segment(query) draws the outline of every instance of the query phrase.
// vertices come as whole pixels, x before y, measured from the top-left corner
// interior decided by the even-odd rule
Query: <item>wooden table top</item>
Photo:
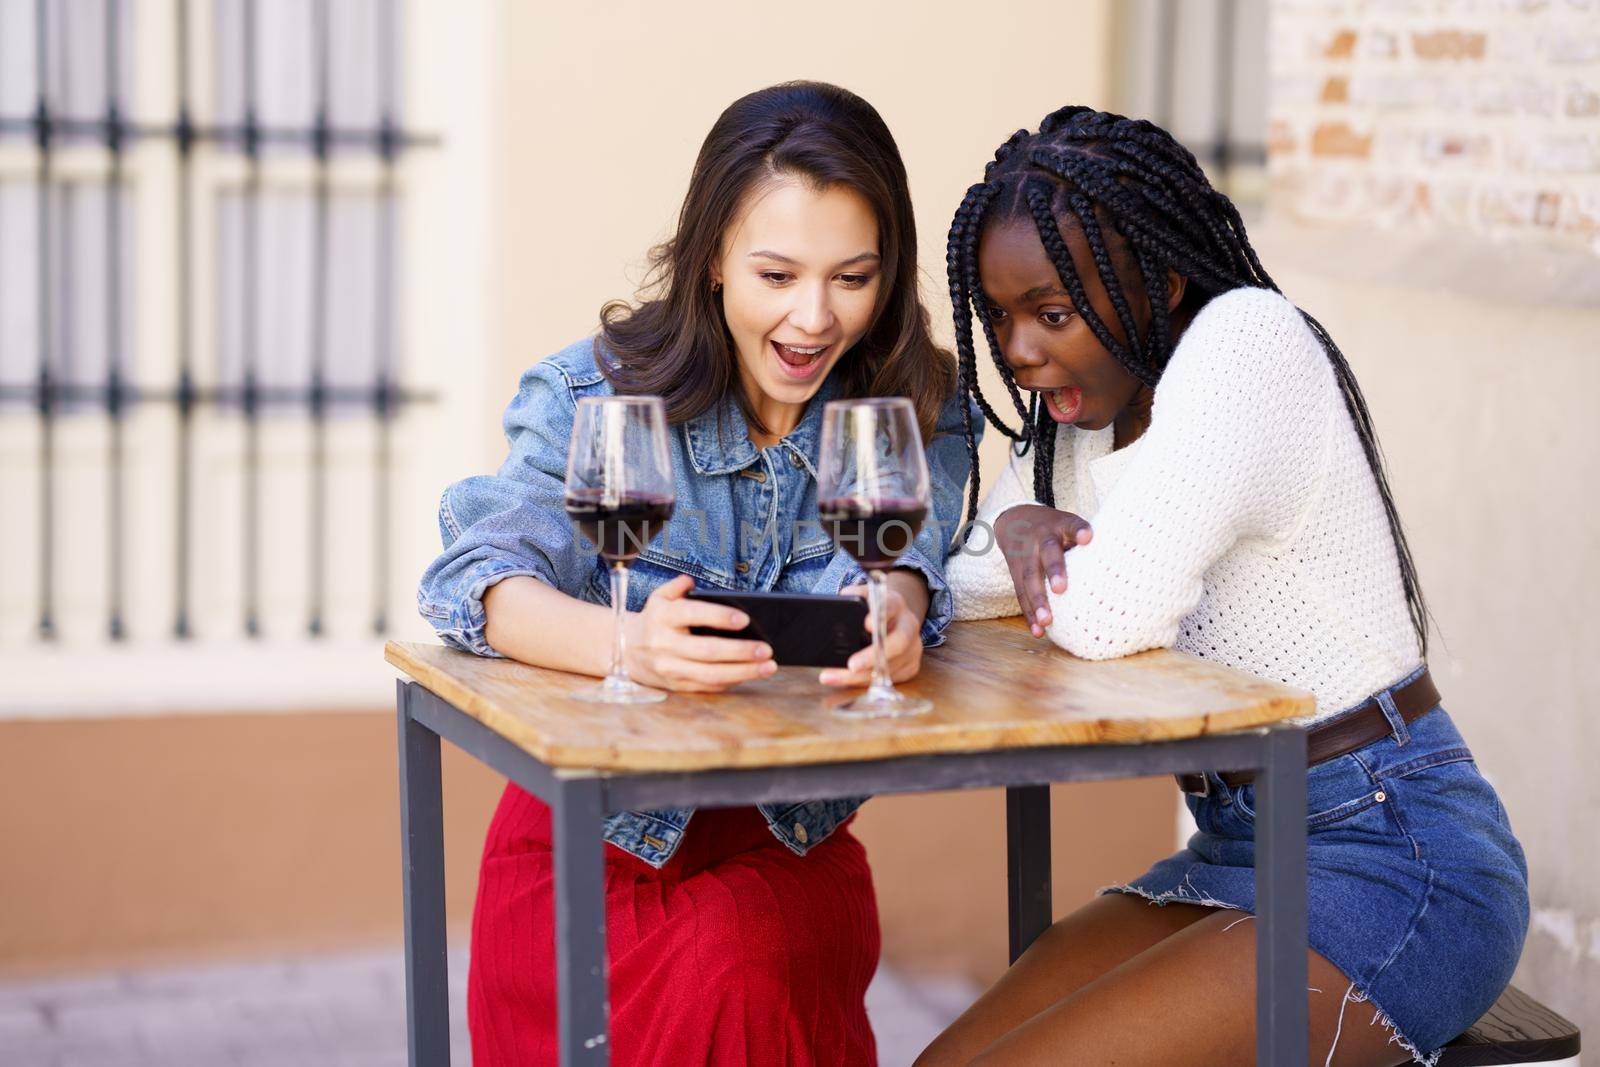
[[[900,688],[932,699],[933,711],[903,719],[857,720],[834,715],[829,710],[862,690],[839,691],[816,683],[817,668],[781,668],[773,677],[715,695],[674,694],[657,704],[624,706],[578,703],[566,694],[597,683],[594,678],[459,652],[434,643],[388,642],[385,659],[399,670],[551,767],[624,771],[679,771],[865,760],[917,754],[1079,744],[1168,740],[1236,730],[1312,714],[1313,695],[1179,652],[1158,650],[1099,663],[1079,659],[1030,634],[1019,618],[951,624],[945,645],[926,651],[918,678]]]

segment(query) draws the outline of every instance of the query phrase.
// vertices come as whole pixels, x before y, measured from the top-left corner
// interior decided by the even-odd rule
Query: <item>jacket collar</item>
[[[730,390],[704,412],[682,425],[689,458],[694,471],[703,475],[727,474],[748,467],[758,459],[758,451],[749,438],[748,424]],[[786,447],[799,456],[814,474],[815,458],[819,449],[823,410],[827,402],[838,397],[842,391],[840,366],[836,364],[808,404],[798,425],[774,447]]]

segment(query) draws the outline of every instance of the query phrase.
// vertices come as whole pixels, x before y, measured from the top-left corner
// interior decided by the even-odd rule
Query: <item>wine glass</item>
[[[614,628],[610,673],[600,684],[571,694],[576,699],[594,703],[641,704],[665,700],[666,693],[632,682],[624,666],[628,567],[672,515],[675,498],[664,405],[658,397],[583,397],[577,403],[565,483],[566,513],[609,565]]]
[[[838,546],[851,554],[868,573],[869,604],[873,620],[874,669],[868,691],[835,711],[841,715],[858,718],[904,716],[928,711],[932,702],[896,691],[889,674],[885,646],[885,598],[887,574],[900,555],[909,549],[930,507],[930,482],[915,409],[905,397],[889,397],[831,401],[824,409],[818,472],[818,501],[820,517]]]

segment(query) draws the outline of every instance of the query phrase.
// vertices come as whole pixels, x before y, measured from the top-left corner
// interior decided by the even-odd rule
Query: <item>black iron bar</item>
[[[37,300],[39,348],[37,355],[37,407],[40,437],[40,476],[39,617],[37,627],[40,640],[51,641],[57,636],[54,614],[54,563],[55,395],[52,370],[53,325],[52,206],[52,118],[49,106],[47,0],[37,0],[35,29],[36,77],[35,143],[37,155],[35,172],[37,205]]]
[[[1232,152],[1232,125],[1234,101],[1235,75],[1234,67],[1236,20],[1235,0],[1218,0],[1216,32],[1216,68],[1214,76],[1215,102],[1214,148],[1217,186],[1227,191],[1233,163]]]
[[[179,0],[177,14],[178,99],[177,104],[178,195],[177,232],[179,273],[177,303],[179,346],[177,405],[178,418],[176,524],[174,543],[176,582],[174,636],[183,641],[193,636],[190,614],[191,518],[193,423],[196,404],[196,388],[193,359],[192,295],[193,154],[195,143],[190,94],[189,0]]]
[[[374,495],[372,511],[375,525],[375,547],[373,563],[373,633],[380,636],[387,631],[388,603],[388,578],[390,571],[392,538],[390,521],[393,442],[395,360],[392,324],[393,242],[395,184],[391,165],[386,162],[377,205],[378,250],[375,264],[376,288],[374,323],[377,360],[373,407],[376,429],[376,451],[374,463]]]
[[[1264,166],[1266,156],[1264,144],[1234,141],[1227,146],[1226,161],[1229,167],[1234,168],[1243,165]],[[1219,165],[1224,157],[1210,141],[1197,144],[1192,151],[1196,158],[1203,166],[1210,168]]]
[[[260,637],[260,434],[258,382],[258,275],[261,180],[256,47],[256,0],[245,0],[243,11],[244,131],[243,147],[248,167],[241,211],[241,324],[240,343],[244,421],[243,554],[244,630],[249,637]]]
[[[55,291],[53,302],[55,321],[50,325],[55,334],[53,377],[57,382],[72,382],[78,378],[78,340],[75,329],[80,308],[75,282],[76,265],[73,261],[77,243],[77,217],[83,191],[80,181],[58,178],[53,189],[55,200],[55,236],[51,284]],[[59,405],[57,415],[70,414],[70,405]]]
[[[77,244],[76,226],[78,209],[82,198],[82,183],[77,179],[57,176],[52,192],[55,199],[55,231],[53,235],[53,274],[49,282],[54,291],[54,323],[53,376],[57,381],[69,382],[77,379],[78,342],[74,332],[79,306],[74,284],[76,269],[72,260]],[[53,44],[56,55],[53,76],[56,84],[49,89],[56,111],[64,113],[70,109],[69,88],[73,84],[72,56],[67,25],[67,13],[63,8]],[[64,405],[57,412],[58,416],[71,413]]]
[[[312,280],[312,315],[310,399],[311,437],[309,522],[308,633],[315,638],[324,632],[327,452],[326,386],[329,230],[329,52],[331,32],[331,12],[328,0],[317,0],[318,15],[312,28],[313,48],[316,59],[316,104],[314,154],[315,159]]]
[[[125,525],[124,479],[124,418],[122,369],[123,353],[121,292],[122,278],[122,210],[123,166],[120,109],[120,33],[118,0],[106,0],[105,11],[106,131],[105,144],[110,160],[105,194],[106,294],[106,357],[107,365],[106,408],[109,424],[107,488],[108,498],[107,546],[109,582],[107,631],[111,640],[120,641],[126,638],[124,533]]]
[[[1177,57],[1176,44],[1178,10],[1175,0],[1157,0],[1156,7],[1157,51],[1156,55],[1153,117],[1156,124],[1170,131],[1172,127],[1174,114]]]
[[[380,3],[377,7],[378,96],[380,103],[380,129],[387,135],[380,141],[382,175],[377,199],[374,328],[376,387],[374,405],[376,439],[373,512],[376,542],[373,563],[373,633],[382,636],[386,631],[389,608],[388,587],[391,559],[391,498],[393,417],[392,386],[397,377],[397,354],[394,350],[393,309],[395,202],[396,126],[397,84],[391,59],[400,50],[392,4]]]
[[[77,118],[53,116],[53,139],[59,143],[103,143],[108,134],[108,127],[115,124],[118,138],[126,142],[180,138],[186,134],[192,141],[241,148],[252,135],[261,145],[314,147],[321,135],[312,127],[258,125],[253,132],[243,124],[205,125],[191,122],[186,132],[179,124],[145,123],[131,121],[125,118]],[[365,148],[381,153],[385,137],[397,137],[401,149],[438,147],[442,141],[434,134],[388,131],[381,128],[339,127],[330,124],[324,137],[332,148]],[[36,117],[26,116],[0,116],[0,136],[32,136],[36,128]]]
[[[105,384],[63,383],[52,377],[48,392],[52,405],[109,404],[110,391]],[[262,409],[311,410],[311,391],[304,387],[257,385],[256,402]],[[325,405],[364,405],[375,409],[383,400],[384,387],[376,385],[328,385],[322,390]],[[148,404],[176,404],[180,398],[179,387],[143,387],[123,380],[119,390],[124,408]],[[233,386],[194,386],[188,391],[194,406],[240,407],[244,402],[244,388]],[[390,382],[387,388],[387,402],[396,413],[404,406],[437,402],[440,395],[436,390],[403,389]],[[40,402],[40,388],[36,382],[31,384],[0,384],[0,401],[20,401],[37,407]]]
[[[105,384],[63,383],[52,378],[49,393],[53,405],[94,403],[109,404],[109,390]],[[310,410],[310,390],[304,387],[257,385],[256,402],[264,408]],[[124,380],[119,389],[124,407],[147,404],[176,404],[181,391],[176,387],[144,387]],[[378,406],[381,388],[373,385],[328,385],[322,392],[326,404]],[[243,406],[244,390],[237,386],[196,386],[189,389],[192,402],[197,406]],[[397,412],[404,405],[436,402],[440,396],[436,390],[403,389],[391,383],[388,388],[389,402]],[[38,384],[0,384],[0,401],[21,401],[36,406],[41,401]]]
[[[0,247],[5,247],[9,237],[5,229],[6,213],[0,210]],[[0,408],[3,408],[5,402],[8,398],[4,392],[5,388],[4,384],[0,382]],[[0,368],[4,366],[4,349],[0,346]],[[4,337],[0,335],[0,345],[3,346]],[[5,413],[0,409],[0,414]]]

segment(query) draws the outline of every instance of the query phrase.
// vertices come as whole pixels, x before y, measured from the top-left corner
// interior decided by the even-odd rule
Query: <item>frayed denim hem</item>
[[[1239,905],[1218,899],[1207,897],[1194,888],[1186,875],[1183,882],[1174,890],[1166,893],[1152,893],[1132,884],[1114,884],[1097,890],[1096,896],[1119,893],[1141,897],[1153,905],[1160,906],[1176,902],[1240,911],[1248,910]]]
[[[1442,1049],[1436,1049],[1429,1053],[1424,1054],[1410,1041],[1403,1036],[1388,1015],[1372,1001],[1368,994],[1352,986],[1345,996],[1350,1003],[1367,1003],[1373,1005],[1374,1013],[1371,1023],[1381,1024],[1390,1035],[1389,1043],[1398,1045],[1412,1056],[1414,1062],[1421,1064],[1425,1067],[1436,1067],[1442,1053]],[[1332,1053],[1330,1048],[1330,1063]]]
[[[1153,893],[1132,884],[1114,884],[1097,889],[1096,896],[1117,893],[1139,897],[1156,906],[1164,906],[1171,903],[1183,903],[1248,913],[1239,922],[1255,917],[1239,904],[1208,897],[1193,888],[1186,877],[1175,890],[1163,893]],[[1341,1004],[1339,1025],[1325,1065],[1331,1062],[1342,1025],[1344,1010],[1349,1003],[1366,1003],[1374,1006],[1373,1024],[1381,1024],[1389,1034],[1389,1043],[1398,1045],[1423,1067],[1436,1067],[1442,1053],[1442,1048],[1424,1053],[1402,1035],[1394,1023],[1366,992],[1358,989],[1352,981]]]

